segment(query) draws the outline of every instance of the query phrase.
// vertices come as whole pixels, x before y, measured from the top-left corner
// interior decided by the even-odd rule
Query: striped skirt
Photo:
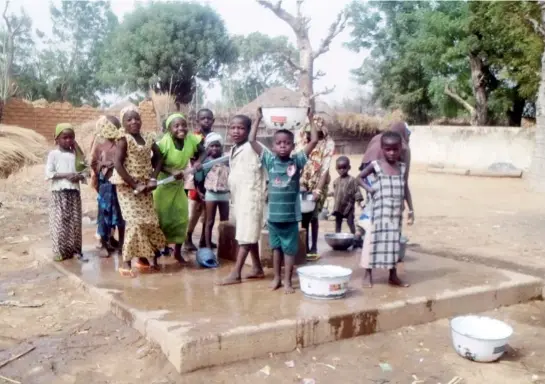
[[[59,191],[53,191],[49,206],[49,225],[53,254],[55,259],[67,259],[82,253],[82,216],[81,199],[79,190],[61,190]]]

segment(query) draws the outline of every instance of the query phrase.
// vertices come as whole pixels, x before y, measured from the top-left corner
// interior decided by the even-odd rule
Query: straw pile
[[[0,178],[5,178],[25,166],[34,164],[43,161],[47,148],[47,142],[45,138],[33,130],[19,127],[0,124]]]
[[[395,122],[406,119],[400,110],[396,110],[382,117],[355,113],[342,113],[337,116],[341,131],[356,136],[360,136],[373,135],[386,130]]]

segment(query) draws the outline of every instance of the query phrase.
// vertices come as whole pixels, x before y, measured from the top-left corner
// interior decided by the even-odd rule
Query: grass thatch
[[[373,116],[364,114],[352,113],[342,113],[337,115],[337,120],[340,126],[340,131],[346,133],[357,136],[374,135],[378,133],[389,129],[389,128],[393,123],[401,120],[405,120],[404,114],[399,110],[395,110],[383,117],[379,116]]]
[[[35,164],[42,161],[47,150],[47,142],[45,138],[33,130],[15,126],[11,126],[0,124],[0,178],[6,178],[11,174],[16,172],[24,166]]]

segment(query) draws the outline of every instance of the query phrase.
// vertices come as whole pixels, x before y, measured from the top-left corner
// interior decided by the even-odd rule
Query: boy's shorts
[[[275,223],[268,221],[269,241],[270,249],[280,249],[285,254],[291,256],[297,255],[299,247],[299,223],[297,222]]]

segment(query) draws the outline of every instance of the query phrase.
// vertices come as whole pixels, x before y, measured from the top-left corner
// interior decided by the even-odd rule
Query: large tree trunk
[[[536,119],[535,142],[531,164],[528,175],[529,182],[532,189],[541,192],[545,192],[545,51],[542,55],[541,64],[541,77],[536,105]],[[545,26],[545,10],[541,10],[543,14],[542,18]]]
[[[484,64],[477,54],[470,53],[469,58],[470,64],[472,85],[475,98],[475,124],[481,126],[488,125],[488,104],[486,88],[486,77],[484,71]]]
[[[300,106],[311,107],[314,111],[315,103],[313,96],[314,94],[313,82],[314,64],[313,52],[308,35],[307,33],[299,33],[297,36],[297,44],[299,52],[299,64],[301,68],[298,79],[298,90],[303,94],[300,102]]]

